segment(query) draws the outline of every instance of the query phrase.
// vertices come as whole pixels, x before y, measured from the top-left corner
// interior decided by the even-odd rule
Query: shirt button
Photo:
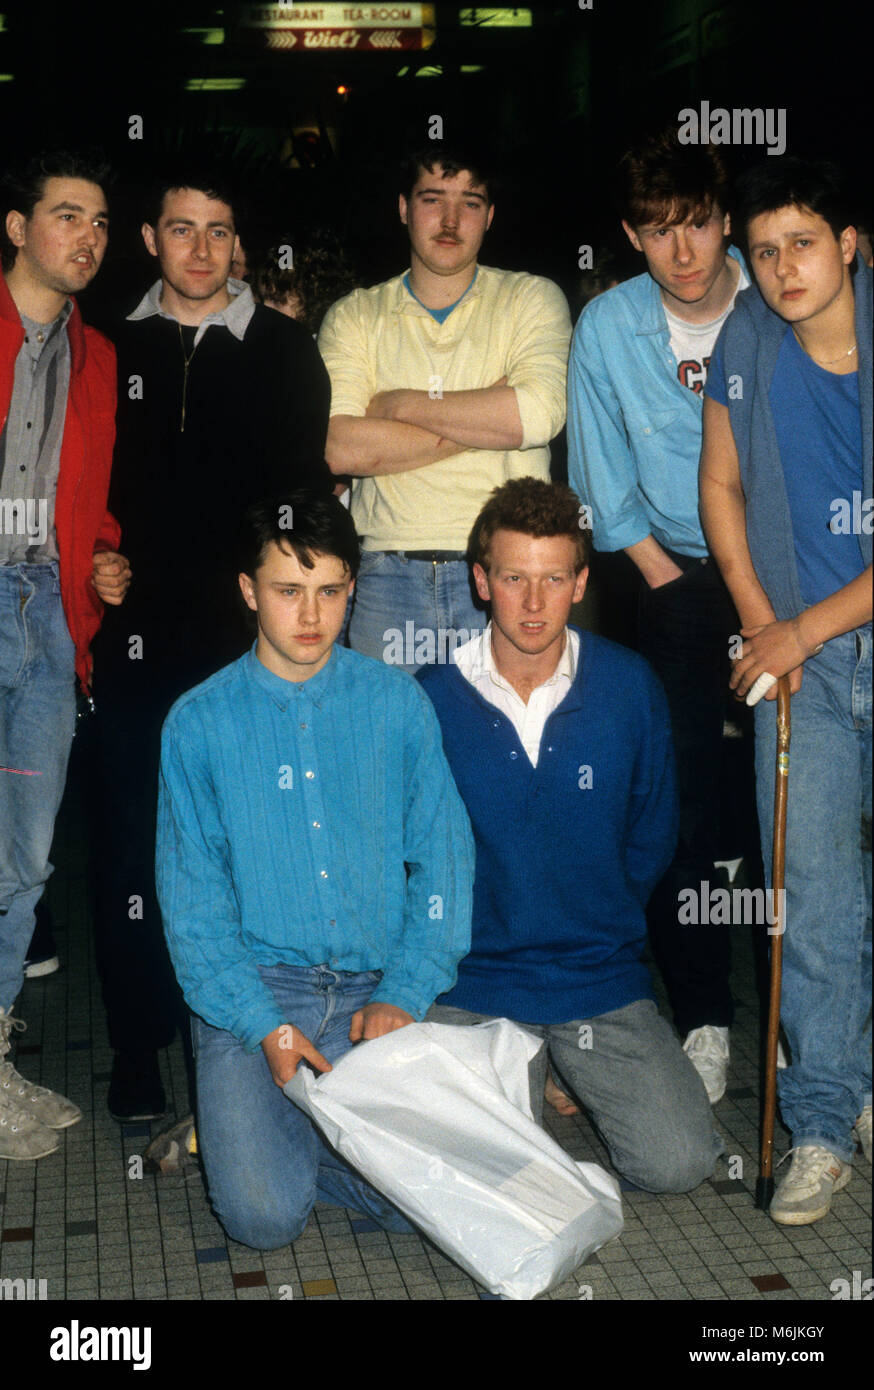
[[[307,723],[304,722],[299,725],[302,730],[306,730],[308,726],[307,727]]]
[[[328,878],[328,872],[324,870],[323,869],[320,873],[321,878],[326,879]]]
[[[37,342],[42,343],[45,339],[45,334],[41,331],[36,334],[36,338]]]
[[[333,926],[337,924],[335,919],[329,919],[329,925]]]
[[[492,726],[496,729],[500,727],[500,720],[495,720]]]
[[[551,753],[553,750],[554,752],[553,746],[548,746],[547,751]]]
[[[518,755],[516,750],[512,750],[510,753],[510,758],[512,759],[516,759]]]
[[[312,823],[314,828],[321,828],[321,823],[317,820]]]
[[[29,429],[32,427],[32,422],[27,422],[26,428]]]
[[[312,770],[307,770],[305,773],[305,777],[308,779],[313,779],[315,775]]]
[[[645,435],[650,435],[652,431],[650,427],[645,427],[644,432]]]

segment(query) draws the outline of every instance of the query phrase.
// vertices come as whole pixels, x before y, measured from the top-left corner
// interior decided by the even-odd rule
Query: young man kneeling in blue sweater
[[[532,1101],[539,1116],[547,1061],[589,1112],[620,1174],[646,1191],[689,1191],[711,1175],[721,1149],[704,1086],[673,1032],[656,1010],[649,973],[641,958],[646,937],[645,904],[675,850],[678,814],[669,715],[663,690],[647,663],[632,651],[567,625],[572,604],[582,599],[588,578],[589,534],[581,528],[579,503],[570,488],[521,477],[495,490],[474,524],[469,551],[478,594],[491,603],[491,622],[484,632],[454,651],[451,664],[427,669],[419,676],[442,725],[445,752],[473,824],[476,852],[472,950],[459,966],[457,983],[429,1010],[428,1020],[469,1025],[498,1015],[511,1018],[546,1041],[532,1072]]]
[[[411,1231],[404,1217],[325,1146],[311,1122],[281,1091],[303,1060],[322,1073],[354,1045],[422,1019],[435,997],[454,983],[457,962],[468,948],[474,849],[469,824],[441,749],[440,730],[429,702],[410,675],[335,645],[359,563],[358,539],[348,513],[333,496],[300,493],[249,509],[239,582],[247,605],[257,614],[258,634],[253,650],[177,700],[163,727],[156,879],[169,948],[182,990],[191,1008],[198,1091],[197,1134],[215,1212],[230,1237],[254,1248],[283,1247],[302,1233],[315,1200],[352,1207],[392,1231]]]

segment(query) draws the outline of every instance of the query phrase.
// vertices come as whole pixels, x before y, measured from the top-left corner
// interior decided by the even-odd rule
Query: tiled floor
[[[0,1278],[44,1280],[47,1299],[228,1300],[472,1300],[493,1298],[423,1238],[385,1234],[354,1213],[320,1205],[295,1245],[263,1255],[227,1240],[209,1209],[199,1169],[184,1176],[139,1176],[138,1157],[165,1122],[121,1127],[108,1115],[105,1102],[111,1062],[94,962],[86,893],[84,822],[73,785],[61,820],[55,854],[58,868],[49,887],[63,969],[48,979],[28,982],[15,1010],[29,1024],[17,1050],[21,1073],[70,1096],[84,1109],[84,1120],[64,1134],[58,1152],[36,1163],[0,1163]],[[807,1228],[780,1228],[754,1206],[758,1115],[758,1014],[749,934],[742,930],[736,939],[734,980],[738,1002],[729,1090],[714,1112],[727,1149],[714,1179],[689,1195],[660,1197],[629,1189],[624,1192],[625,1231],[546,1297],[558,1300],[830,1300],[832,1280],[870,1277],[871,1171],[859,1153],[851,1185],[836,1197],[829,1217]],[[560,1118],[548,1110],[553,1136],[576,1158],[608,1163],[603,1147],[584,1118]],[[179,1041],[160,1061],[172,1113],[184,1114],[187,1084]],[[777,1153],[785,1151],[786,1133],[778,1126]]]

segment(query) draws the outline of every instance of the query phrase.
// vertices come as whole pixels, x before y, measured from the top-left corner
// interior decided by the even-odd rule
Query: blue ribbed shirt
[[[474,852],[469,822],[443,754],[440,729],[430,702],[410,675],[336,646],[323,669],[303,683],[288,682],[266,670],[252,651],[184,695],[173,707],[163,728],[158,820],[157,884],[168,944],[182,990],[191,1008],[209,1023],[232,1033],[252,1051],[284,1021],[257,970],[258,965],[326,966],[339,971],[383,971],[372,1000],[392,1003],[420,1020],[436,996],[450,987],[469,944]]]

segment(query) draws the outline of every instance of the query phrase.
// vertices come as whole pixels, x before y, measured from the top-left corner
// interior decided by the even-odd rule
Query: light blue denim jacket
[[[702,396],[680,383],[658,284],[646,272],[596,298],[584,309],[573,335],[568,378],[568,479],[581,501],[591,507],[594,545],[600,551],[616,551],[637,543],[651,533],[663,547],[700,558],[708,553],[698,513],[698,472],[702,433]],[[742,256],[733,246],[728,253],[743,265]]]

